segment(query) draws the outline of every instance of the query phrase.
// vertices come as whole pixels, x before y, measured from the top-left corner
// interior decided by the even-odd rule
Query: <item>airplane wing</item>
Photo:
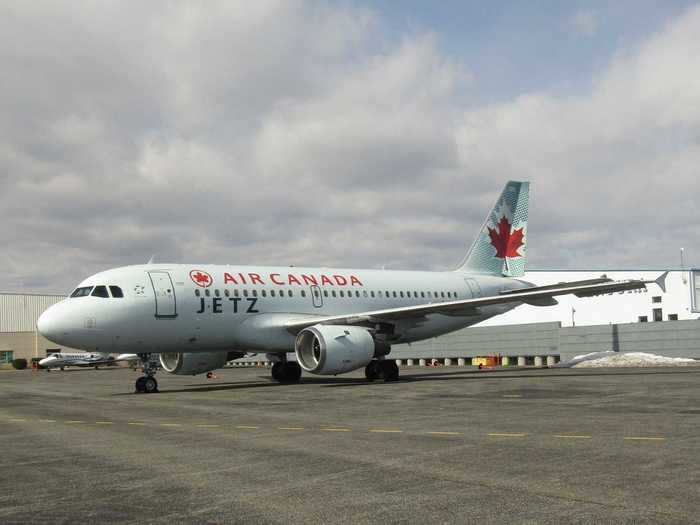
[[[663,287],[663,279],[667,275],[663,274],[657,281],[631,280],[615,281],[605,277],[588,281],[566,282],[550,285],[508,291],[492,296],[417,305],[333,316],[313,316],[290,320],[285,325],[288,331],[297,333],[307,327],[317,324],[370,324],[419,318],[431,314],[438,314],[454,316],[479,316],[479,308],[483,306],[512,303],[546,304],[555,296],[572,294],[578,297],[587,297],[629,290],[644,289],[648,283],[655,283]]]

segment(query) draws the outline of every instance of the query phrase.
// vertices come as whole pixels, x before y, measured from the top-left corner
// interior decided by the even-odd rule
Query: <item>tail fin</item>
[[[509,181],[500,196],[483,225],[481,230],[458,269],[460,271],[467,271],[494,274],[513,277],[523,276],[525,269],[526,255],[529,190],[529,182]]]

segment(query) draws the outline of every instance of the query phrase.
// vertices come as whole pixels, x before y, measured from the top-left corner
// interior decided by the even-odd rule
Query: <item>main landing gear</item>
[[[382,379],[386,382],[390,382],[397,381],[399,377],[399,370],[398,366],[394,360],[373,360],[365,367],[365,375],[368,381],[373,381],[378,379]]]
[[[273,364],[271,372],[273,379],[281,383],[296,383],[300,380],[302,371],[300,366],[297,362],[291,361],[278,361]]]
[[[156,372],[156,365],[151,361],[149,352],[142,354],[138,354],[143,366],[143,371],[145,375],[137,379],[135,385],[135,393],[154,393],[158,392],[158,384],[154,376]]]

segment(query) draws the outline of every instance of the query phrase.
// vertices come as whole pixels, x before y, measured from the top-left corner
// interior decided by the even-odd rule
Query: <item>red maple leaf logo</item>
[[[524,245],[523,239],[524,235],[522,228],[511,231],[512,225],[504,215],[499,222],[496,229],[488,228],[491,243],[496,249],[496,257],[503,259],[507,257],[520,257],[521,255],[517,250]]]
[[[190,273],[190,278],[199,286],[204,287],[208,287],[212,281],[211,277],[208,273],[197,270],[192,270]]]

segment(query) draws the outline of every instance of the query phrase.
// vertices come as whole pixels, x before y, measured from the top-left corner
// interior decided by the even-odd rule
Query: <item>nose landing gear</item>
[[[147,353],[142,354],[138,354],[143,366],[143,371],[145,375],[137,379],[135,385],[135,393],[154,393],[158,392],[158,384],[154,376],[156,372],[156,365],[150,360],[151,354]]]

